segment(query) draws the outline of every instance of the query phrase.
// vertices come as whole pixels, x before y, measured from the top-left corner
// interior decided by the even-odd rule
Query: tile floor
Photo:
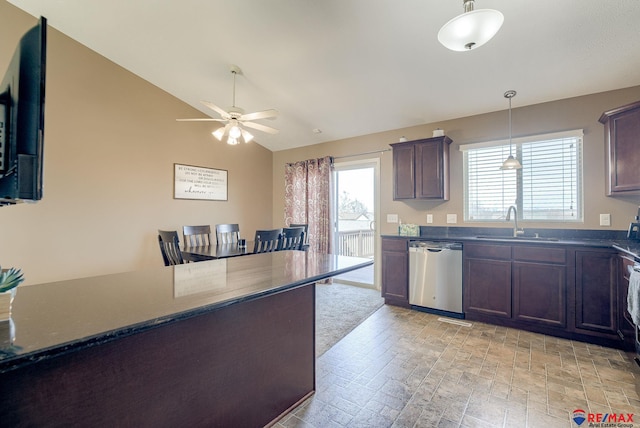
[[[438,321],[439,316],[385,305],[319,358],[316,370],[316,394],[278,422],[277,427],[526,427],[578,427],[572,420],[573,411],[577,409],[595,413],[634,413],[636,426],[640,428],[640,401],[637,384],[640,377],[640,370],[632,360],[621,351],[512,329],[473,322],[470,328]]]

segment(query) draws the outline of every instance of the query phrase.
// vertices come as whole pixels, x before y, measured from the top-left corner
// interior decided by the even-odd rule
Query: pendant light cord
[[[504,93],[504,97],[509,99],[509,140],[510,156],[512,156],[512,103],[511,99],[518,93],[514,90],[509,90]]]

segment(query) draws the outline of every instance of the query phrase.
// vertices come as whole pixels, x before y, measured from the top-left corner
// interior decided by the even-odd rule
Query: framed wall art
[[[228,201],[228,170],[217,169],[179,164],[174,164],[174,199],[210,200],[219,201]]]

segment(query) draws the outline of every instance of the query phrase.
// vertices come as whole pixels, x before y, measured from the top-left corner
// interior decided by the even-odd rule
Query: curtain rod
[[[339,159],[353,157],[366,155],[380,153],[391,151],[393,149],[387,149],[379,150],[367,152],[355,154],[340,156],[336,156],[332,158],[334,159]]]

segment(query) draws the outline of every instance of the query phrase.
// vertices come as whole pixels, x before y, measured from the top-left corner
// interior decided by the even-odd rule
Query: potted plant
[[[16,288],[24,279],[20,269],[11,268],[6,270],[1,270],[0,277],[0,321],[9,320],[11,316],[11,305],[16,293]]]

